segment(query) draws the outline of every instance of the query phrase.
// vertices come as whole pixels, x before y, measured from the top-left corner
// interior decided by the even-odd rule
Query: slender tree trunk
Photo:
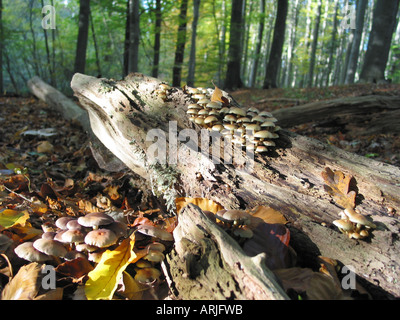
[[[180,9],[179,20],[179,25],[178,29],[175,56],[173,71],[173,80],[172,82],[173,86],[179,87],[181,83],[182,70],[182,66],[184,58],[184,55],[186,40],[187,18],[188,0],[182,0]]]
[[[336,49],[337,45],[337,36],[338,20],[337,16],[338,16],[339,5],[339,1],[335,0],[335,12],[333,21],[333,25],[332,29],[331,38],[328,64],[327,71],[327,75],[325,81],[325,86],[329,86],[331,78],[331,76],[333,65],[333,61],[334,53]]]
[[[128,63],[128,73],[133,72],[138,72],[139,52],[140,27],[139,7],[140,5],[140,0],[129,0],[129,40]]]
[[[37,53],[36,44],[36,38],[35,33],[33,27],[33,8],[34,0],[30,0],[29,3],[29,16],[30,30],[32,37],[32,49],[33,65],[36,75],[40,76],[40,72],[39,65],[40,65],[39,60]]]
[[[251,1],[250,0],[248,12],[247,9],[247,0],[244,0],[243,4],[242,15],[242,20],[244,33],[242,39],[242,45],[241,45],[243,53],[242,52],[241,69],[241,79],[246,79],[246,72],[248,68],[247,64],[248,58],[249,43],[251,35],[250,34],[250,30],[253,14],[253,1]]]
[[[153,51],[154,51],[153,55],[153,59],[152,76],[154,77],[158,77],[159,67],[160,52],[161,40],[161,25],[162,19],[161,4],[161,0],[156,0],[155,13],[155,26],[154,35],[155,33]]]
[[[55,81],[54,76],[55,76],[53,68],[53,65],[51,61],[49,43],[48,39],[47,30],[44,28],[42,28],[43,30],[45,42],[46,51],[47,63],[48,68],[50,77],[50,82],[51,86],[55,87]],[[43,8],[45,4],[43,0],[41,0],[41,4]]]
[[[296,42],[296,34],[298,22],[299,6],[299,0],[296,0],[293,7],[292,14],[290,37],[288,49],[288,57],[287,61],[288,65],[287,72],[285,79],[284,86],[289,88],[292,84],[293,74],[293,63],[292,59],[294,54],[294,50]]]
[[[243,24],[243,0],[232,0],[232,6],[230,28],[230,34],[229,47],[227,69],[225,81],[225,88],[229,89],[233,89],[242,87],[242,83],[240,75],[241,68],[242,48]]]
[[[78,37],[76,51],[75,63],[74,72],[77,73],[85,73],[86,57],[87,46],[88,40],[89,22],[90,6],[90,0],[80,0],[79,26]]]
[[[0,96],[3,95],[4,90],[3,79],[3,51],[4,35],[3,28],[2,13],[3,7],[2,0],[0,0]]]
[[[93,40],[95,51],[96,60],[96,64],[98,72],[98,76],[101,77],[102,74],[101,69],[99,56],[99,52],[97,42],[94,25],[93,22],[93,18],[91,12],[89,13],[91,29],[92,33]]]
[[[368,5],[368,0],[358,0],[357,4],[356,23],[356,27],[353,41],[349,59],[349,63],[347,68],[347,72],[345,82],[345,84],[350,84],[354,83],[359,57],[360,46],[362,35],[364,23],[364,19],[367,5]]]
[[[314,74],[315,63],[316,57],[316,53],[318,42],[319,29],[320,25],[321,18],[322,4],[321,0],[319,0],[318,3],[317,15],[316,18],[315,25],[313,33],[313,37],[312,48],[311,53],[309,70],[308,83],[308,87],[312,87],[313,86]]]
[[[249,79],[249,87],[254,87],[257,72],[261,51],[262,41],[264,29],[265,21],[265,0],[260,0],[260,10],[259,14],[260,14],[258,29],[257,40],[256,46],[254,54],[255,55],[254,60],[252,64]]]
[[[365,82],[371,82],[376,83],[385,79],[385,74],[384,74],[387,62],[398,9],[399,5],[399,0],[378,0],[375,5],[372,28],[368,44],[368,48],[365,57],[363,68],[360,75],[360,81]]]
[[[129,28],[130,24],[130,19],[129,10],[130,0],[127,0],[126,7],[126,13],[125,32],[124,50],[123,57],[123,76],[125,77],[129,72],[128,73],[129,55],[129,37],[130,32]]]
[[[263,89],[273,88],[277,88],[277,80],[279,68],[281,64],[281,60],[284,41],[285,32],[286,26],[286,20],[288,9],[288,0],[278,0],[278,5],[276,18],[272,45],[269,59],[266,70],[266,74]]]
[[[226,34],[226,0],[222,0],[221,7],[221,14],[223,18],[223,22],[220,28],[218,22],[216,6],[215,5],[215,1],[213,1],[212,8],[213,16],[216,29],[217,38],[218,54],[218,59],[219,63],[218,64],[217,77],[216,81],[219,87],[222,87],[223,82],[222,77],[223,71],[223,67],[225,64],[225,54],[226,50],[225,46]]]
[[[197,30],[197,26],[199,17],[199,13],[200,1],[202,0],[193,0],[193,14],[192,29],[191,46],[188,71],[187,84],[190,86],[194,86],[195,77],[196,55],[196,46]]]

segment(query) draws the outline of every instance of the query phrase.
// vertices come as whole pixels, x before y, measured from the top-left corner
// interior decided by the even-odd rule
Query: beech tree
[[[129,0],[129,39],[128,62],[128,73],[138,71],[139,51],[140,27],[139,12],[140,0]]]
[[[372,29],[370,35],[368,46],[365,56],[363,67],[360,76],[360,81],[365,82],[377,83],[380,81],[385,80],[385,71],[388,58],[393,33],[396,21],[396,17],[399,6],[399,0],[378,0],[375,5],[373,17]]]
[[[266,69],[266,74],[264,83],[263,88],[267,89],[270,88],[277,88],[277,78],[282,55],[284,41],[284,37],[286,26],[286,20],[288,9],[288,0],[278,0],[278,5],[275,24],[270,56],[268,62]]]
[[[79,23],[79,27],[77,44],[76,49],[75,62],[74,73],[85,73],[86,55],[88,39],[89,25],[90,4],[90,0],[80,0]]]

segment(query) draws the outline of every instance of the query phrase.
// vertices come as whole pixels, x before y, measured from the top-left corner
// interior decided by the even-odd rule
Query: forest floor
[[[41,229],[44,224],[53,223],[60,216],[67,214],[73,216],[90,210],[90,204],[97,206],[111,206],[118,211],[130,212],[128,219],[131,226],[145,222],[156,225],[173,223],[162,218],[155,202],[151,199],[143,199],[140,181],[130,172],[106,172],[100,169],[92,155],[87,136],[78,123],[66,120],[44,103],[33,97],[0,97],[0,217],[5,209],[20,213],[22,209],[28,210],[31,229],[14,229],[11,236],[15,243],[24,242],[37,236],[34,230]],[[354,85],[356,86],[333,87],[321,89],[275,89],[271,90],[251,89],[243,89],[232,93],[236,100],[246,107],[254,106],[262,110],[272,110],[324,99],[372,94],[400,95],[400,85]],[[336,128],[317,127],[310,123],[290,129],[297,133],[316,138],[344,149],[369,157],[395,165],[400,165],[400,137],[390,134],[370,136],[354,136],[350,133],[342,132]],[[0,292],[6,284],[13,270],[19,269],[24,262],[8,250],[3,250],[0,242],[0,253],[6,252],[9,262],[0,257]],[[79,299],[74,290],[64,289],[63,297]],[[77,276],[65,288],[75,287],[84,280]],[[73,274],[68,274],[66,278],[74,278]],[[6,234],[8,230],[0,230]],[[152,297],[158,294],[153,292]]]

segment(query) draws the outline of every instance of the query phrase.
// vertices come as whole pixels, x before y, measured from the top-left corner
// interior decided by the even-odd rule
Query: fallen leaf
[[[41,141],[37,147],[37,152],[42,153],[52,153],[54,149],[54,147],[50,142],[46,141]]]
[[[182,197],[176,198],[175,202],[178,215],[182,209],[188,204],[191,203],[197,206],[203,211],[209,211],[214,213],[214,214],[219,211],[224,209],[225,208],[221,205],[211,200],[204,198],[191,198]]]
[[[213,102],[220,102],[224,104],[225,104],[229,103],[228,99],[224,97],[222,91],[213,83],[215,87],[215,88],[210,100]]]
[[[9,209],[5,209],[0,212],[0,225],[6,229],[13,226],[17,224],[24,226],[26,222],[29,218],[29,214],[27,210],[20,211]]]
[[[88,279],[85,285],[85,293],[88,300],[108,300],[112,299],[114,293],[122,276],[122,274],[126,267],[135,260],[136,256],[135,252],[133,250],[135,241],[134,239],[126,238],[115,250],[106,250],[102,255],[101,259],[95,268],[95,269],[88,273]]]
[[[272,224],[278,223],[282,224],[286,224],[288,222],[282,213],[270,207],[263,206],[259,206],[249,211],[253,218],[259,218],[263,220],[264,222]]]
[[[58,265],[55,270],[62,275],[78,279],[87,274],[94,269],[93,267],[88,260],[80,257],[77,258],[63,263]]]
[[[122,284],[121,288],[117,291],[119,295],[129,300],[141,300],[143,293],[143,291],[148,289],[148,287],[146,287],[135,280],[130,274],[125,271],[124,271],[122,275]]]
[[[325,191],[331,195],[334,199],[336,203],[344,208],[348,207],[353,208],[355,207],[355,202],[356,192],[352,190],[350,192],[350,186],[353,176],[346,176],[340,171],[333,171],[327,167],[321,174],[326,184],[324,187]]]
[[[39,292],[41,284],[41,277],[42,265],[37,263],[31,263],[21,267],[18,272],[9,283],[5,286],[1,296],[1,300],[33,300]]]

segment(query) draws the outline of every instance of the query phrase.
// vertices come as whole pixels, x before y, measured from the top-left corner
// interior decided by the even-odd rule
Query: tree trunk
[[[188,86],[194,86],[195,76],[196,54],[196,46],[197,30],[197,26],[199,15],[200,0],[194,0],[193,3],[193,12],[192,31],[191,44],[188,73],[187,82]]]
[[[122,81],[111,81],[75,73],[71,85],[80,102],[88,112],[93,131],[104,144],[133,171],[143,177],[154,194],[164,198],[171,209],[177,196],[201,197],[216,201],[227,209],[234,208],[251,209],[258,205],[267,205],[281,212],[290,221],[291,245],[297,253],[299,261],[304,265],[319,265],[316,261],[318,255],[328,256],[353,267],[356,273],[368,287],[382,290],[380,297],[400,296],[400,289],[394,280],[400,270],[399,243],[397,235],[400,228],[397,213],[393,216],[388,215],[388,207],[394,208],[394,212],[400,211],[400,169],[396,167],[353,154],[308,138],[281,130],[274,149],[262,156],[256,155],[254,161],[234,146],[235,162],[231,163],[225,159],[211,159],[207,151],[208,143],[202,143],[202,148],[198,151],[198,144],[192,145],[200,133],[204,135],[208,130],[202,131],[187,118],[182,116],[192,101],[189,94],[179,88],[170,89],[165,100],[157,94],[161,81],[138,74],[131,74]],[[350,239],[338,231],[332,224],[341,209],[324,189],[321,172],[327,167],[353,177],[358,191],[357,209],[365,215],[369,215],[377,226],[368,241]],[[232,106],[238,104],[224,91],[224,96]],[[157,152],[159,163],[154,157]]]
[[[368,0],[360,0],[357,2],[356,25],[355,34],[353,40],[347,71],[345,82],[345,84],[350,84],[354,83],[359,57],[360,45],[361,43],[362,33],[364,26],[364,20],[366,9],[368,4]]]
[[[244,0],[232,0],[232,6],[230,28],[230,34],[229,47],[227,69],[225,81],[225,88],[232,90],[233,89],[242,87],[242,81],[240,76],[241,68],[242,48],[243,26],[243,4]]]
[[[2,13],[3,7],[2,0],[0,0],[0,95],[3,95],[4,90],[3,83],[3,49],[4,37],[3,28]]]
[[[311,52],[310,61],[309,71],[308,82],[308,87],[312,87],[313,85],[314,75],[314,71],[316,56],[316,52],[318,43],[318,39],[320,22],[321,18],[322,4],[321,0],[319,0],[318,3],[317,13],[313,34],[313,39]]]
[[[88,41],[89,23],[90,4],[90,0],[80,0],[79,24],[78,38],[77,43],[75,61],[74,72],[85,73],[86,57],[87,45]]]
[[[286,25],[286,20],[288,8],[288,0],[278,0],[278,6],[275,24],[272,45],[270,55],[267,66],[266,70],[266,74],[263,87],[264,89],[273,88],[277,88],[277,82],[279,67],[281,64],[281,60],[284,41]]]
[[[389,53],[393,33],[396,20],[396,17],[399,5],[399,0],[378,0],[375,6],[373,18],[373,23],[368,44],[367,53],[366,51],[363,67],[360,76],[360,81],[365,82],[377,83],[377,82],[385,80],[385,71]]]
[[[187,18],[188,0],[182,0],[180,10],[178,21],[179,25],[178,27],[177,40],[176,46],[175,57],[173,69],[173,77],[172,82],[173,86],[180,86],[181,82],[182,70],[182,66],[184,59],[184,54],[186,42],[186,36]]]
[[[335,50],[336,52],[337,44],[337,35],[338,19],[339,1],[335,0],[335,10],[331,35],[330,47],[327,71],[325,86],[329,86],[332,82],[330,81],[331,79],[331,75],[334,61],[333,60]]]
[[[93,42],[95,50],[96,64],[99,78],[100,77],[102,73],[101,70],[99,55],[99,51],[96,38],[95,30],[94,26],[93,19],[91,12],[89,13],[91,30],[92,32]]]
[[[140,19],[139,12],[140,0],[129,0],[129,39],[128,62],[128,73],[133,72],[138,72],[139,52],[140,27]]]
[[[265,21],[265,0],[260,0],[260,13],[259,11],[260,16],[259,20],[257,38],[256,46],[254,54],[254,58],[253,62],[251,66],[251,69],[249,77],[249,87],[254,87],[258,67],[260,58],[262,43]]]
[[[161,6],[161,0],[156,0],[155,11],[155,26],[154,35],[153,59],[152,76],[154,77],[158,77],[159,67],[160,50],[161,30],[162,17]]]

